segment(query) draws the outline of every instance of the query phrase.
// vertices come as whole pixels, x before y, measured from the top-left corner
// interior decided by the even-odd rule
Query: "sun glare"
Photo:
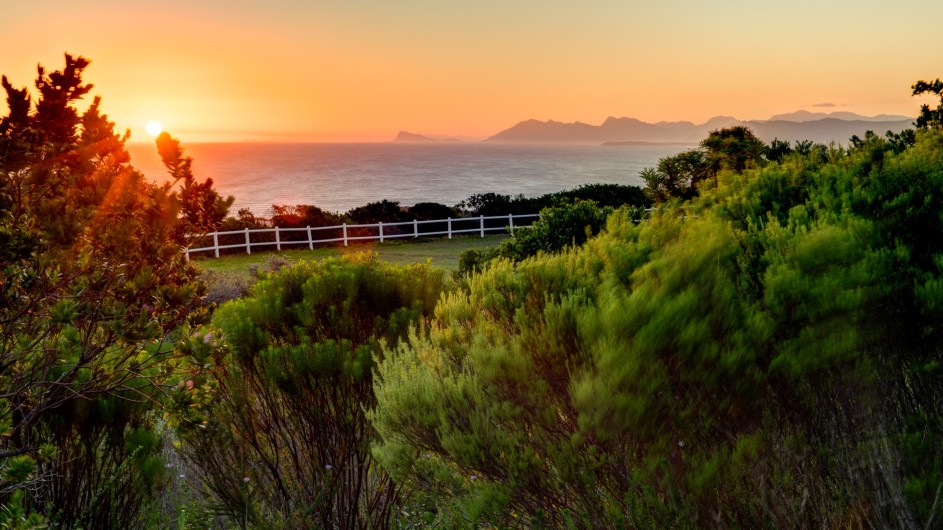
[[[155,137],[159,135],[162,131],[162,124],[158,121],[149,121],[146,125],[146,132],[150,135]]]

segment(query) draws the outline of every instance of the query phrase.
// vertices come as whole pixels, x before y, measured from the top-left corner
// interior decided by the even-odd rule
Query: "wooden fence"
[[[505,216],[482,216],[390,223],[350,224],[322,227],[284,228],[279,227],[217,232],[191,236],[195,240],[203,242],[212,241],[212,245],[195,248],[186,248],[184,252],[188,261],[193,253],[213,251],[215,258],[220,257],[220,251],[230,249],[245,249],[246,254],[251,254],[253,248],[273,246],[280,252],[283,246],[306,245],[312,250],[315,244],[343,242],[346,247],[353,241],[364,241],[377,240],[381,243],[389,239],[446,236],[450,239],[457,234],[478,234],[483,238],[487,232],[509,232],[513,237],[515,228],[528,227],[540,214],[509,214]],[[253,242],[253,234],[258,236]]]

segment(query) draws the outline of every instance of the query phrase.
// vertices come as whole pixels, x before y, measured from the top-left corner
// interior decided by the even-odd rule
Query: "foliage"
[[[674,198],[685,200],[698,196],[700,183],[711,179],[716,187],[718,173],[723,170],[742,171],[747,168],[762,165],[769,148],[748,128],[741,126],[734,126],[713,131],[700,144],[700,148],[660,159],[657,168],[645,168],[639,175],[646,184],[647,191],[653,201],[662,202]],[[773,157],[782,158],[789,148],[788,144],[774,140],[775,150]]]
[[[640,187],[616,184],[586,184],[573,189],[547,194],[538,197],[528,198],[522,195],[512,196],[493,193],[474,194],[457,205],[455,209],[469,216],[492,216],[512,214],[530,214],[558,204],[587,200],[596,202],[599,206],[617,208],[624,205],[647,207],[651,206],[652,201]]]
[[[507,239],[493,249],[465,251],[460,257],[458,275],[481,271],[488,262],[497,258],[505,258],[515,261],[520,261],[528,257],[544,253],[558,252],[572,246],[582,245],[587,239],[599,233],[605,225],[607,217],[614,211],[611,207],[600,207],[596,202],[589,200],[582,200],[571,204],[561,201],[556,206],[545,208],[540,212],[540,218],[530,226],[516,230],[514,237]],[[635,215],[641,215],[640,209],[635,209]]]
[[[766,151],[766,159],[772,162],[781,163],[785,158],[785,157],[794,152],[789,141],[784,141],[774,137]]]
[[[488,193],[474,194],[470,196],[456,205],[455,209],[469,216],[478,216],[482,215],[486,216],[505,215],[512,213],[532,213],[532,211],[522,211],[521,205],[524,201],[524,197],[520,196],[512,198],[511,196],[489,192]]]
[[[643,208],[653,204],[640,187],[612,184],[589,184],[574,189],[546,195],[533,199],[518,198],[517,201],[526,201],[533,205],[541,205],[540,218],[531,225],[515,231],[514,236],[493,249],[472,249],[462,253],[459,259],[459,266],[456,277],[480,271],[492,260],[501,257],[519,261],[542,252],[547,253],[560,251],[570,246],[578,246],[600,231],[614,208],[629,205],[636,219],[642,218]],[[492,199],[492,193],[476,197],[472,203],[486,203]]]
[[[709,136],[700,142],[700,147],[704,150],[711,166],[710,172],[713,177],[724,168],[738,172],[762,164],[763,158],[767,151],[767,147],[749,128],[742,126],[733,126],[709,132]]]
[[[801,143],[779,164],[749,163],[717,173],[717,184],[686,204],[685,216],[668,208],[637,226],[625,210],[610,216],[606,231],[579,247],[513,262],[500,260],[439,302],[431,324],[385,354],[375,385],[377,404],[369,416],[381,436],[373,453],[396,480],[417,491],[416,504],[445,526],[556,527],[757,527],[860,526],[918,528],[934,525],[943,458],[942,406],[943,303],[943,133],[922,131],[901,153],[887,140],[873,135],[847,151]]]
[[[576,202],[580,200],[593,201],[601,207],[618,208],[625,205],[636,207],[649,207],[653,204],[651,198],[647,196],[643,189],[637,186],[614,184],[598,184],[586,184],[573,189],[545,195],[536,200],[541,208],[551,206],[561,201]]]
[[[368,224],[382,222],[397,222],[412,221],[412,216],[400,206],[397,201],[383,200],[382,201],[374,202],[352,209],[346,213],[346,217],[354,224]]]
[[[271,220],[271,225],[283,228],[295,228],[333,226],[343,224],[343,216],[333,212],[325,211],[313,205],[272,205],[273,214]],[[248,212],[239,217],[248,227],[248,223],[261,224],[253,215],[250,219]]]
[[[208,179],[200,183],[192,173],[192,158],[183,156],[183,151],[178,141],[166,132],[162,132],[156,139],[157,150],[172,179],[171,187],[179,185],[179,189],[174,193],[174,197],[179,204],[180,220],[178,231],[184,236],[188,234],[200,234],[219,230],[234,200],[233,195],[223,199],[213,187],[213,179]]]
[[[455,209],[444,204],[432,202],[420,202],[408,208],[408,214],[413,218],[417,220],[439,220],[457,216]]]
[[[182,341],[180,346],[196,363],[210,367],[211,379],[196,378],[179,389],[180,429],[187,457],[205,473],[208,488],[234,522],[248,521],[263,528],[361,528],[386,526],[397,501],[398,488],[375,463],[368,450],[374,433],[365,417],[364,408],[373,406],[372,378],[374,357],[380,353],[382,345],[404,338],[411,325],[430,315],[444,285],[443,271],[423,265],[399,267],[383,263],[368,254],[346,259],[334,258],[315,263],[300,262],[271,274],[254,286],[249,297],[222,305],[212,320],[214,331],[201,331]]]
[[[50,525],[93,528],[127,527],[137,521],[142,503],[163,481],[154,405],[160,398],[160,387],[179,369],[167,341],[188,315],[198,319],[201,289],[194,270],[182,262],[177,219],[178,199],[168,186],[149,185],[130,165],[125,140],[99,110],[99,97],[80,115],[74,104],[92,89],[80,79],[89,61],[66,54],[64,70],[49,72],[39,66],[36,84],[40,96],[34,107],[26,89],[16,89],[3,77],[10,113],[0,123],[0,476],[0,517],[30,525],[42,514]]]
[[[934,128],[938,129],[943,128],[943,82],[939,78],[931,82],[921,80],[917,82],[911,87],[913,91],[911,95],[916,96],[926,94],[931,94],[940,97],[940,102],[935,109],[931,109],[929,105],[925,104],[921,106],[920,113],[915,122],[916,128]]]
[[[689,199],[697,196],[697,187],[699,183],[707,179],[710,175],[710,165],[704,153],[700,150],[689,150],[670,157],[660,159],[657,168],[647,168],[642,170],[639,175],[646,185],[646,190],[655,202],[661,202],[674,198]]]

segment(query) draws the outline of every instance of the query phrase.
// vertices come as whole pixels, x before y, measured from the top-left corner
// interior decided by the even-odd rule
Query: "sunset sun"
[[[162,125],[159,121],[149,121],[146,125],[145,129],[147,133],[151,136],[155,137],[159,135],[163,130]]]

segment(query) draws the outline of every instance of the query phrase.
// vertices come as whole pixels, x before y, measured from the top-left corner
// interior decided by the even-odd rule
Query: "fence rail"
[[[275,246],[277,251],[281,251],[283,246],[298,245],[307,245],[312,251],[315,244],[343,242],[344,246],[349,246],[350,242],[376,240],[382,243],[388,239],[425,237],[432,236],[447,236],[450,240],[454,235],[469,234],[478,234],[483,237],[490,232],[503,232],[508,229],[513,237],[515,229],[527,226],[540,214],[509,214],[500,216],[486,216],[451,218],[436,220],[417,220],[393,223],[347,224],[323,227],[285,228],[279,227],[216,232],[191,236],[192,239],[205,241],[212,238],[212,246],[184,249],[186,259],[190,261],[190,254],[213,251],[215,257],[219,259],[221,250],[236,249],[245,249],[246,254],[251,254],[253,248]],[[254,234],[275,234],[272,240],[251,240]],[[236,243],[227,242],[220,244],[220,237],[232,240],[239,235],[244,235],[244,240],[240,237]],[[440,224],[430,231],[420,231],[420,225],[436,224]],[[329,237],[315,239],[315,232]],[[506,221],[506,223],[498,222],[485,223],[488,221]]]

